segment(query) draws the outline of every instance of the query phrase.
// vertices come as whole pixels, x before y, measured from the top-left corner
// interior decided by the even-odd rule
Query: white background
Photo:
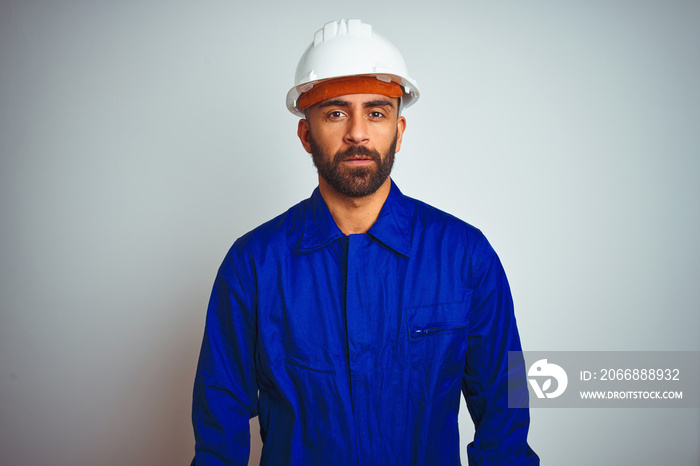
[[[298,59],[322,23],[342,17],[360,17],[400,47],[423,96],[406,114],[408,126],[393,177],[405,193],[433,204],[481,228],[498,251],[511,281],[523,343],[528,350],[700,350],[700,279],[700,2],[678,0],[350,2],[310,2],[1,0],[0,5],[0,456],[3,465],[188,465],[194,448],[189,417],[192,385],[209,291],[218,265],[233,240],[309,195],[317,182],[312,164],[296,138],[296,120],[283,105]],[[700,463],[698,409],[538,410],[533,410],[530,443],[548,465],[696,465]],[[464,441],[473,433],[467,414],[460,417]]]

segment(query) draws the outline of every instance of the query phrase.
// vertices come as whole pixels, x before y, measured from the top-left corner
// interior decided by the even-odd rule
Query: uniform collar
[[[367,233],[382,243],[400,254],[408,257],[410,253],[411,213],[409,199],[404,196],[394,182],[391,179],[391,189],[376,221]],[[318,186],[306,204],[303,230],[299,248],[299,252],[309,252],[323,247],[337,239],[345,236],[337,226],[320,192]]]

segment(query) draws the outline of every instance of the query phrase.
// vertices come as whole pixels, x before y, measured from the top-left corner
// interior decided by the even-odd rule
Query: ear
[[[307,152],[307,153],[311,153],[311,147],[309,137],[309,122],[305,119],[300,119],[298,123],[298,127],[297,134],[300,140],[302,145]]]
[[[397,136],[395,152],[399,152],[401,147],[402,139],[403,134],[406,128],[406,121],[405,117],[401,116],[399,116],[397,120]]]

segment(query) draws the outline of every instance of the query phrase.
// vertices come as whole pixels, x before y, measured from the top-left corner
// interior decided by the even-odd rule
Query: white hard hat
[[[384,37],[373,31],[372,26],[357,19],[340,20],[327,23],[315,33],[314,40],[305,51],[300,60],[295,73],[295,85],[288,92],[286,102],[287,108],[296,115],[303,117],[304,113],[298,106],[299,96],[308,91],[317,83],[334,78],[363,75],[376,77],[383,82],[394,81],[403,88],[402,107],[408,107],[418,99],[419,93],[416,83],[409,75],[404,59],[396,47]]]

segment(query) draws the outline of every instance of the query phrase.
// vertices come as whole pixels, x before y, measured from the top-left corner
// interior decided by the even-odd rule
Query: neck
[[[391,187],[391,182],[389,177],[376,192],[367,196],[359,198],[350,197],[342,194],[336,191],[327,184],[323,179],[319,177],[319,190],[336,224],[345,235],[364,233],[368,231],[377,219],[380,211],[389,194]]]

